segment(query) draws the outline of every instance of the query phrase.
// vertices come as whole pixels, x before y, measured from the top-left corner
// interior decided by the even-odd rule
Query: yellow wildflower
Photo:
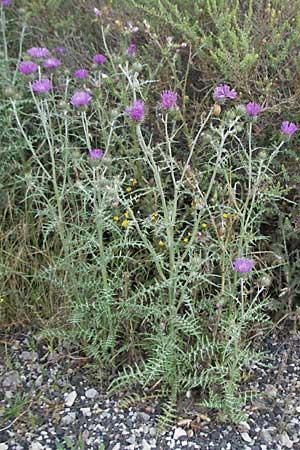
[[[228,218],[228,214],[227,213],[223,213],[223,218],[226,219]]]
[[[151,217],[151,220],[154,221],[157,219],[158,215],[158,213],[153,213]]]
[[[124,218],[129,218],[129,211],[125,211],[124,216],[126,217]]]
[[[116,221],[120,220],[119,219],[119,218],[116,214],[114,217],[113,215],[113,220]]]
[[[207,224],[206,223],[202,223],[201,227],[202,225],[202,228],[207,228]]]
[[[137,184],[137,180],[134,178],[132,179],[130,179],[130,181],[133,186]]]
[[[183,241],[185,244],[189,242],[189,238],[187,237],[186,236],[183,240]]]
[[[160,240],[158,244],[161,248],[162,247],[166,245],[164,241]]]
[[[127,226],[128,228],[129,222],[126,218],[124,221],[123,219],[121,226],[122,224],[122,227],[126,228]]]
[[[132,187],[127,187],[126,190],[126,192],[130,193],[132,191]]]

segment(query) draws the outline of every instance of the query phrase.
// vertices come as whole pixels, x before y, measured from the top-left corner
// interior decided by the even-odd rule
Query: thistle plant
[[[238,93],[233,87],[223,83],[206,95],[219,106],[217,115],[213,105],[200,115],[198,105],[189,115],[186,94],[189,63],[182,81],[179,76],[176,59],[168,61],[172,84],[159,89],[159,68],[152,69],[144,62],[137,65],[137,46],[124,44],[117,55],[110,49],[103,28],[103,48],[91,59],[90,67],[69,70],[65,78],[60,71],[64,59],[55,62],[50,50],[43,47],[33,47],[27,51],[33,61],[18,63],[17,79],[24,98],[10,98],[8,102],[13,116],[15,133],[24,148],[27,171],[19,175],[23,188],[24,209],[31,219],[35,237],[34,246],[44,258],[32,276],[36,283],[50,286],[58,292],[61,304],[55,312],[59,319],[42,333],[66,340],[72,348],[82,350],[93,359],[110,391],[136,388],[141,396],[151,391],[166,400],[160,426],[171,424],[176,412],[176,402],[183,395],[194,395],[196,402],[219,410],[223,419],[240,420],[246,395],[239,387],[242,372],[261,357],[251,349],[252,328],[268,321],[265,312],[269,302],[269,288],[258,281],[283,263],[268,264],[266,258],[268,237],[260,230],[267,207],[285,199],[283,188],[271,185],[276,159],[297,131],[296,123],[283,121],[281,131],[265,149],[260,148],[256,128],[266,111],[259,103],[245,99],[246,106],[238,105]]]

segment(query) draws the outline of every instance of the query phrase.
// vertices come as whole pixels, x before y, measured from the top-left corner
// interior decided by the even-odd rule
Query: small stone
[[[80,408],[81,413],[82,411],[83,416],[87,417],[91,417],[91,409],[88,407],[84,408]]]
[[[179,427],[175,429],[173,437],[174,440],[177,440],[182,437],[186,437],[187,435],[186,431],[182,428]]]
[[[75,412],[71,412],[65,416],[61,419],[61,424],[65,426],[72,424],[76,419],[76,414]]]
[[[43,382],[43,375],[39,375],[37,379],[35,381],[35,386],[37,387],[41,387]]]
[[[72,391],[72,392],[66,395],[65,398],[65,402],[66,406],[71,407],[73,404],[77,396],[77,395],[76,391]]]
[[[90,399],[94,399],[95,398],[99,395],[97,390],[96,390],[93,388],[89,389],[85,392],[85,394],[86,398]]]
[[[272,399],[277,397],[278,393],[278,391],[276,387],[270,384],[267,384],[264,392],[267,397],[267,398]]]
[[[283,432],[280,436],[280,441],[282,445],[290,449],[293,448],[293,443],[290,439],[287,433],[285,432]]]
[[[0,443],[0,450],[7,450],[8,449],[8,445],[4,443]]]
[[[21,384],[21,379],[17,371],[11,371],[7,373],[6,373],[5,377],[2,383],[4,387],[11,388],[9,389],[15,390],[18,385]]]
[[[151,446],[145,439],[143,439],[142,444],[142,450],[151,450],[152,447]]]
[[[136,440],[136,437],[133,435],[126,439],[126,443],[127,442],[130,444],[135,444]]]
[[[43,450],[44,448],[44,446],[38,442],[33,442],[29,448],[29,450]]]
[[[244,421],[240,422],[238,425],[238,429],[239,427],[240,432],[245,432],[250,431],[251,428],[250,427],[248,423]]]
[[[192,438],[194,435],[194,431],[191,429],[190,428],[187,432],[187,436],[190,438]]]
[[[252,440],[248,433],[244,432],[240,434],[242,435],[241,436],[244,441],[250,443],[252,443]]]
[[[32,351],[33,352],[24,351],[20,354],[20,358],[25,361],[35,361],[37,359],[38,355],[36,352]]]
[[[151,416],[148,414],[144,412],[139,412],[138,416],[145,422],[148,422],[150,420]]]
[[[120,450],[120,443],[118,443],[115,445],[114,446],[112,449],[113,450]]]

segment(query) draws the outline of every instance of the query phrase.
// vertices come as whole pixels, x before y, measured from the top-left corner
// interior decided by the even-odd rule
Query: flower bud
[[[219,115],[220,117],[221,112],[221,108],[220,104],[216,103],[213,106],[213,115],[218,117]]]
[[[270,287],[272,283],[272,277],[266,274],[264,275],[263,275],[259,281],[260,281],[260,285],[263,287]]]

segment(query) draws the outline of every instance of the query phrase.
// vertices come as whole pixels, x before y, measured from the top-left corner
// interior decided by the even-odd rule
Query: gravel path
[[[139,450],[190,449],[213,450],[259,450],[300,449],[300,333],[289,333],[284,336],[271,336],[264,342],[259,340],[256,345],[267,350],[272,362],[272,368],[265,368],[265,364],[252,367],[247,385],[261,394],[259,398],[248,403],[245,408],[247,420],[236,426],[216,422],[214,416],[208,411],[187,410],[186,414],[181,414],[176,425],[161,436],[156,435],[156,419],[161,408],[157,400],[150,400],[122,409],[117,398],[109,398],[103,393],[95,375],[88,375],[88,371],[82,367],[87,360],[68,356],[59,351],[50,351],[42,342],[38,342],[30,335],[26,337],[21,335],[1,340],[3,355],[0,371],[0,450],[48,450],[52,449],[59,450],[67,449],[80,450]]]

